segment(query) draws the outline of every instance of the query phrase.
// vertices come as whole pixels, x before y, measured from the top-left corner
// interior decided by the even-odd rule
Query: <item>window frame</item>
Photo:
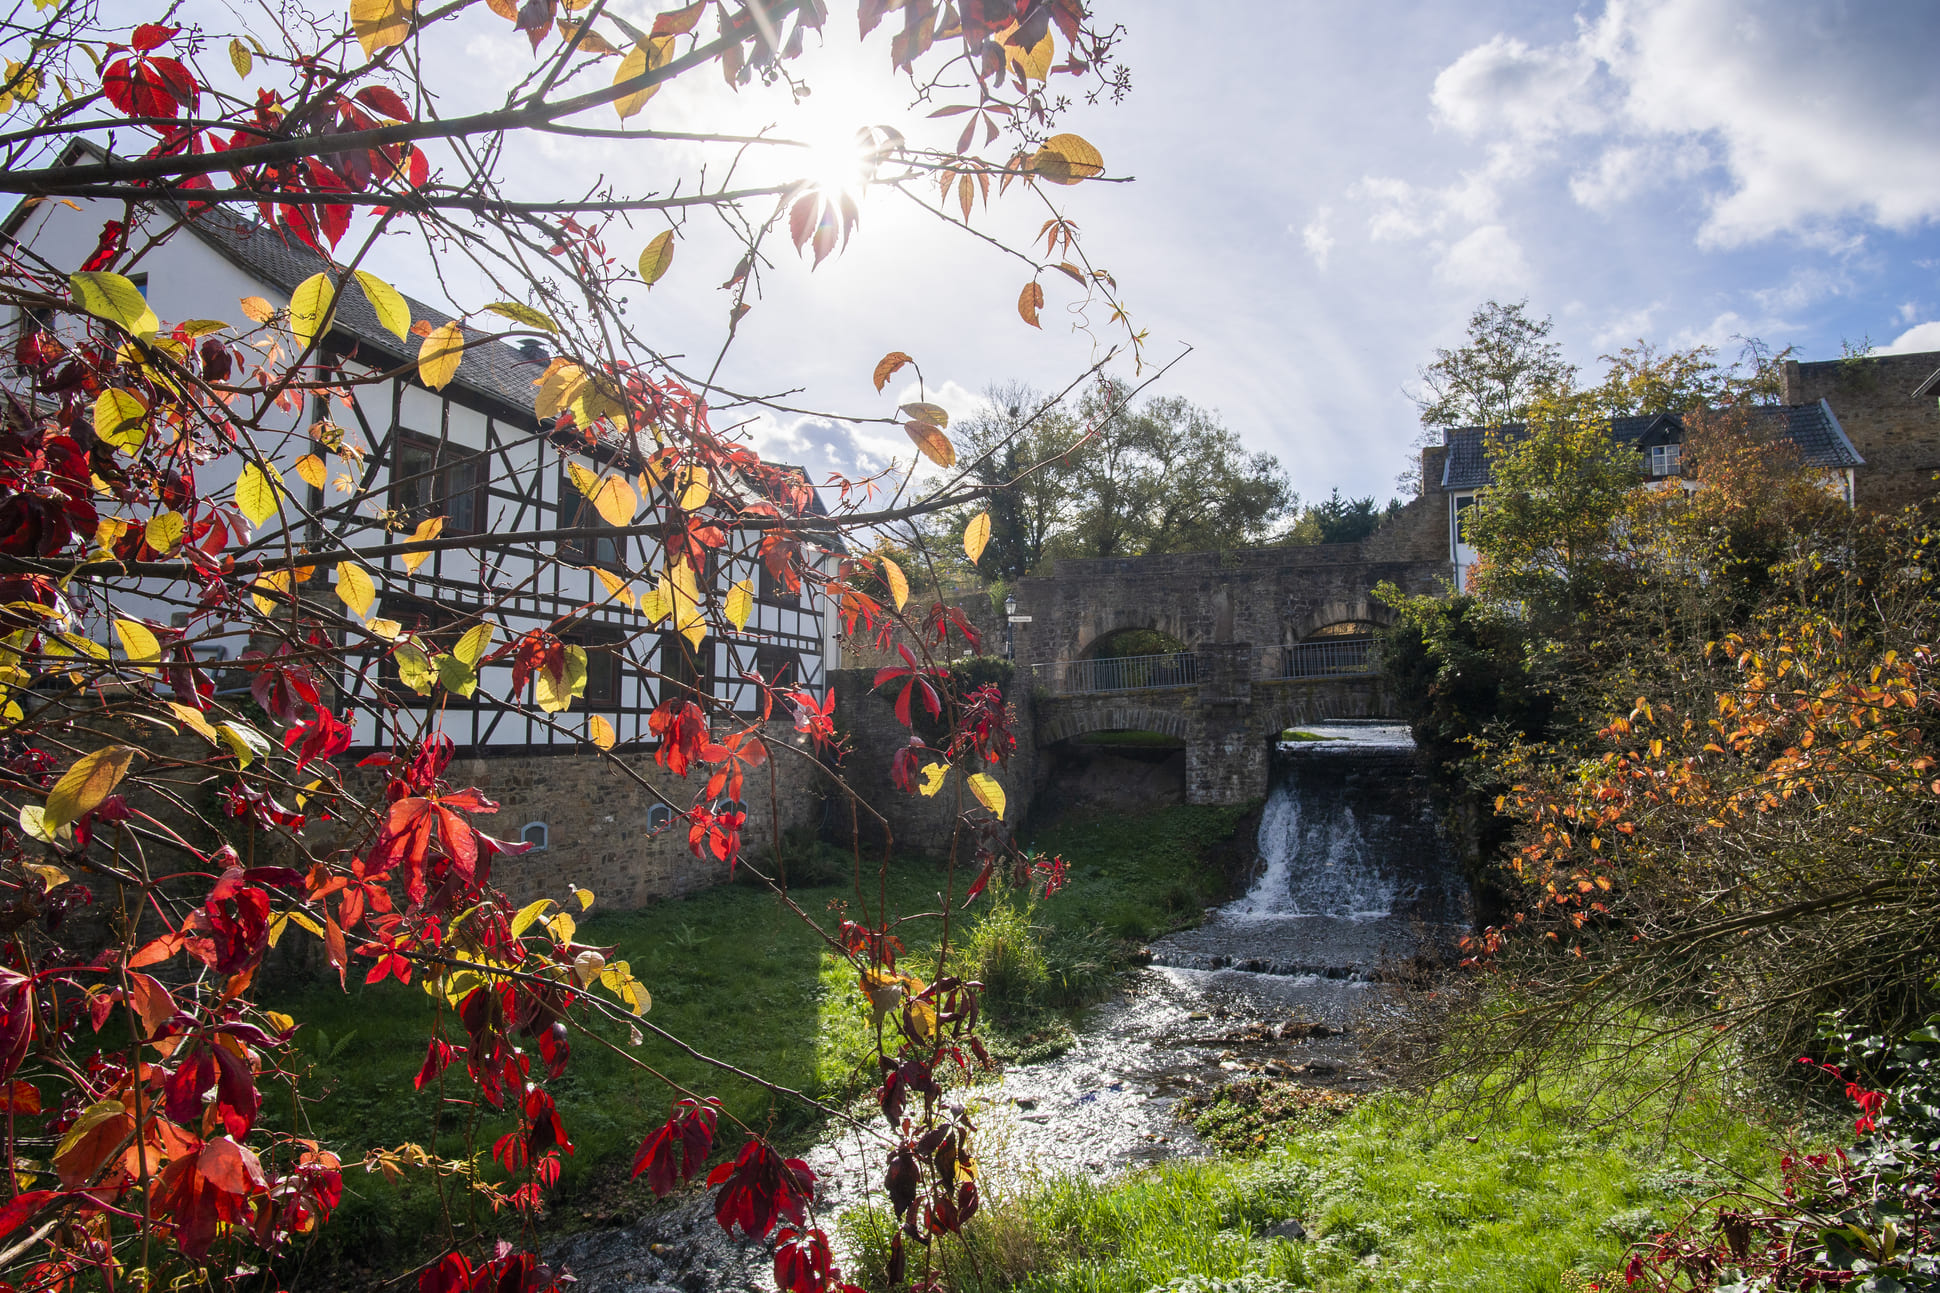
[[[390,450],[387,495],[391,508],[406,515],[413,525],[440,514],[445,517],[444,535],[472,535],[486,533],[485,515],[488,507],[487,473],[482,467],[490,451],[471,451],[401,425],[394,432]],[[459,522],[450,501],[461,492],[470,496],[472,522],[469,527]],[[429,470],[405,472],[401,470],[405,453],[428,455],[430,462]],[[465,469],[474,470],[473,480],[461,491],[452,490],[453,473]],[[427,501],[409,503],[402,495],[407,487],[422,493],[429,485],[431,494]]]

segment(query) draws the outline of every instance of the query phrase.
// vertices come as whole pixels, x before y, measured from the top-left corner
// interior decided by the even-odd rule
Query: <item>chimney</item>
[[[1797,405],[1807,403],[1804,392],[1800,365],[1797,360],[1784,360],[1781,367],[1781,403],[1787,405]]]

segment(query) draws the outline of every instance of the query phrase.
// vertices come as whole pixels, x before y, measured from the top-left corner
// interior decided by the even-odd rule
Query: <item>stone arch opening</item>
[[[1316,608],[1306,616],[1288,624],[1285,642],[1291,644],[1334,637],[1370,636],[1391,625],[1395,619],[1393,609],[1365,594],[1329,602]]]
[[[1129,626],[1115,629],[1092,639],[1079,654],[1079,659],[1103,659],[1168,654],[1187,651],[1189,647],[1178,638],[1158,628],[1141,626]]]
[[[1182,711],[1132,705],[1084,705],[1052,716],[1039,724],[1040,764],[1044,779],[1036,799],[1037,811],[1050,817],[1136,812],[1186,802],[1188,750],[1188,715]]]

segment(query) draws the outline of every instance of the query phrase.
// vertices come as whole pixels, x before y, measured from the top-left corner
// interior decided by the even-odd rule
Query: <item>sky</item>
[[[1661,346],[1712,345],[1732,359],[1746,335],[1818,360],[1867,341],[1884,350],[1940,350],[1940,87],[1931,70],[1940,10],[1931,0],[1596,0],[1573,9],[1553,3],[1092,0],[1094,10],[1123,24],[1133,91],[1123,104],[1075,107],[1061,124],[1095,143],[1117,183],[1051,190],[1094,263],[1113,271],[1155,363],[1179,358],[1152,390],[1209,406],[1253,448],[1276,454],[1305,498],[1390,494],[1420,429],[1409,394],[1436,347],[1459,344],[1468,315],[1485,300],[1526,300],[1579,365],[1641,338]],[[856,419],[889,419],[897,403],[923,395],[962,416],[994,382],[1060,389],[1102,354],[1103,312],[1086,333],[1069,310],[1076,289],[1051,273],[1041,331],[1024,325],[1014,307],[1029,268],[880,187],[865,195],[855,239],[816,269],[781,245],[720,372],[728,385]],[[665,129],[776,130],[836,147],[857,124],[893,124],[919,143],[952,144],[962,119],[931,121],[886,69],[893,17],[862,46],[846,0],[798,66],[816,93],[799,105],[774,88],[730,92],[711,71],[674,82],[633,122]],[[714,221],[684,221],[672,270],[627,310],[657,347],[704,371],[723,340],[734,246]],[[641,184],[728,160],[719,148],[556,138],[516,146],[505,159],[514,187],[532,195],[591,186],[603,175]],[[911,460],[911,445],[895,423],[763,412],[748,429],[769,456],[851,476]],[[526,40],[482,15],[424,47],[446,111],[490,104],[533,65]],[[418,243],[390,239],[372,263],[409,292],[476,307],[462,279],[442,290]],[[1023,243],[1046,215],[1039,199],[1016,191],[971,217],[978,232]],[[630,260],[668,222],[656,214],[606,228],[613,254]],[[908,351],[920,363],[878,395],[869,373],[887,350]],[[773,178],[803,154],[743,158],[736,180]],[[611,0],[611,9],[644,26],[663,2]]]

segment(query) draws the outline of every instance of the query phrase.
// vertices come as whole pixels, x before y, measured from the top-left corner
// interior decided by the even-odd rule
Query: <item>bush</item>
[[[1050,977],[1039,933],[1030,923],[1030,908],[1019,908],[1006,893],[997,896],[959,946],[958,955],[963,974],[985,984],[985,1003],[1000,1003],[1014,1007],[1033,1003],[1041,996]]]

